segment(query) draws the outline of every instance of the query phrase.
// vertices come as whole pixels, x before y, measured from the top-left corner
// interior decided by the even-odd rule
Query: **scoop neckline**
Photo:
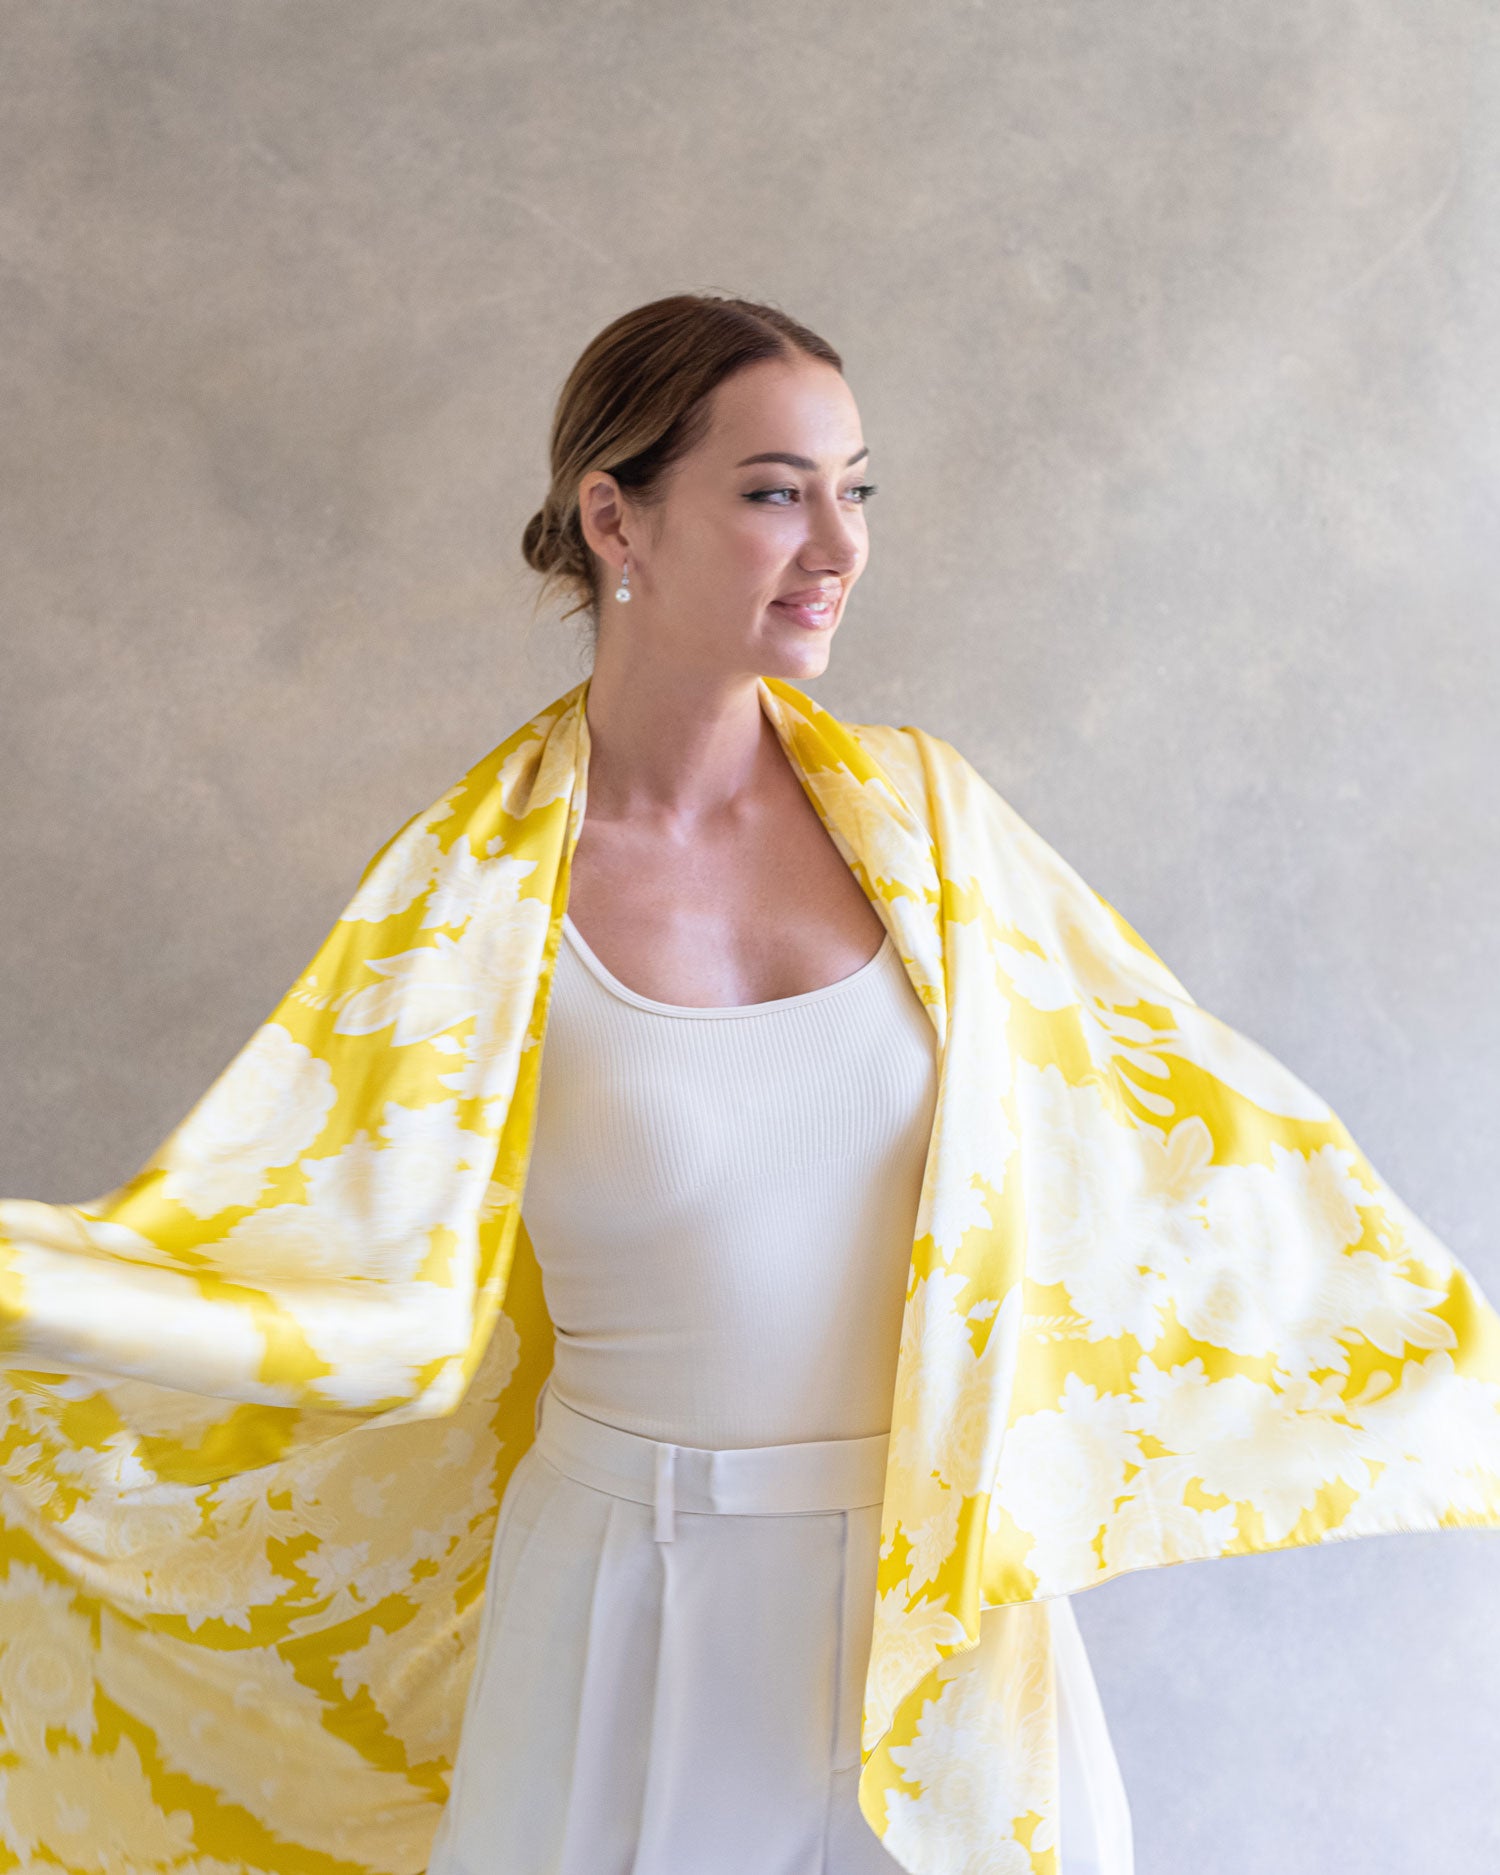
[[[873,971],[893,947],[892,935],[887,930],[877,951],[851,973],[830,983],[787,996],[762,1000],[743,1005],[681,1005],[650,998],[626,985],[611,973],[588,944],[568,913],[563,911],[562,929],[582,961],[605,987],[622,1000],[655,1013],[686,1018],[742,1018],[767,1014],[824,999],[853,985]]]

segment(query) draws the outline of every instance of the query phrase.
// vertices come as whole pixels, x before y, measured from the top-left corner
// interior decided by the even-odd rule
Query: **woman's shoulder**
[[[950,783],[959,777],[983,779],[956,747],[944,738],[912,724],[850,723],[845,726],[883,770],[906,799],[918,807],[935,783]]]
[[[912,724],[850,723],[844,726],[879,767],[908,806],[931,831],[940,821],[950,830],[962,825],[972,835],[1002,842],[1014,858],[1025,856],[1049,865],[1057,864],[1057,856],[1019,810],[1001,793],[982,770],[945,737]]]

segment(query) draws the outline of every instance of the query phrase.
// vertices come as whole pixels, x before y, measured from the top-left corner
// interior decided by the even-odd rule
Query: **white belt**
[[[655,1440],[607,1423],[578,1411],[554,1393],[548,1378],[537,1400],[536,1445],[549,1462],[564,1474],[616,1496],[653,1505],[656,1541],[674,1540],[677,1514],[801,1514],[858,1508],[883,1502],[889,1434],[740,1448],[708,1448]]]

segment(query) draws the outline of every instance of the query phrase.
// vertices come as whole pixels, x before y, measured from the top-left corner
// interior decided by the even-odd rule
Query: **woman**
[[[574,849],[524,1208],[558,1338],[536,1443],[510,1479],[495,1550],[485,1634],[433,1875],[799,1870],[851,1875],[899,1868],[858,1812],[859,1717],[875,1602],[880,1495],[912,1239],[937,1086],[935,1033],[877,913],[828,833],[759,703],[759,676],[804,682],[821,674],[868,553],[869,459],[855,401],[831,347],[771,307],[678,298],[619,320],[583,356],[563,392],[553,430],[554,487],[526,536],[532,566],[568,580],[597,623],[586,714],[590,745],[587,811]],[[1083,1648],[1064,1599],[1055,1618],[1068,1622],[1063,1740],[1090,1748],[1064,1835],[1064,1871],[1130,1868],[1128,1813]],[[761,1501],[742,1487],[727,1518],[679,1504],[674,1548],[656,1547],[651,1508],[610,1492],[650,1484],[674,1447],[752,1453]],[[1092,1788],[1112,1837],[1101,1863],[1086,1799]],[[815,1455],[825,1495],[803,1474]]]
[[[601,1874],[1128,1871],[1130,1822],[1067,1596],[1127,1570],[1393,1531],[1500,1524],[1500,1319],[1464,1269],[1387,1187],[1325,1102],[1255,1044],[1222,1024],[948,744],[912,726],[839,723],[792,682],[818,673],[867,550],[864,440],[834,352],[772,307],[680,295],[628,313],[593,340],[564,388],[553,440],[554,491],[525,539],[532,564],[570,580],[599,618],[594,674],[519,726],[377,852],[332,932],[265,1023],[134,1179],[87,1205],[0,1204],[6,1367],[0,1452],[0,1843],[22,1866],[230,1875],[351,1869],[400,1875]]]

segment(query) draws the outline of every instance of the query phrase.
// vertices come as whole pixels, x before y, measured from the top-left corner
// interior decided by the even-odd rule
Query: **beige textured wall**
[[[1500,1297],[1500,997],[1496,997],[1500,322],[1500,19],[1481,0],[1132,0],[540,4],[367,0],[53,0],[0,13],[0,697],[0,1192],[79,1201],[128,1177],[275,1004],[390,831],[583,670],[573,626],[527,628],[532,585],[515,543],[540,494],[551,399],[581,345],[618,311],[671,290],[727,290],[776,299],[843,349],[873,451],[872,560],[815,694],[846,717],[916,723],[949,737],[1163,954],[1202,1002],[1264,1043],[1328,1097],[1396,1188]],[[1077,1599],[1131,1792],[1142,1875],[1489,1874],[1500,1851],[1500,1639],[1493,1532],[1391,1538],[1128,1576]]]

